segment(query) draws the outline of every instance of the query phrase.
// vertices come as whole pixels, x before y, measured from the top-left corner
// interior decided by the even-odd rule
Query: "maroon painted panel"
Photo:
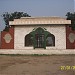
[[[66,26],[66,49],[75,49],[75,31],[70,28],[72,27]]]
[[[9,28],[9,32],[3,31],[1,33],[1,49],[14,49],[14,27],[10,27],[12,28]]]

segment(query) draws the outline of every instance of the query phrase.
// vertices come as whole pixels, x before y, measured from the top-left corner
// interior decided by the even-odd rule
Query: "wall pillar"
[[[73,30],[70,28],[72,27],[66,26],[66,49],[75,49],[75,30]]]
[[[4,31],[1,32],[1,49],[14,49],[14,27],[12,27],[14,26],[10,27],[8,32]]]

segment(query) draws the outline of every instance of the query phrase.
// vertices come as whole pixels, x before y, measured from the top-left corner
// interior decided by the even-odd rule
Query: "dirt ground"
[[[35,56],[37,55],[31,56],[32,55],[28,56],[19,56],[21,55],[16,56],[12,55],[14,56],[8,55],[0,55],[0,75],[75,75],[75,55],[56,55],[42,56]]]

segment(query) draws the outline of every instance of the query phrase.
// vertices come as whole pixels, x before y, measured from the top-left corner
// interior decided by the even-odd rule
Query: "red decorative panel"
[[[9,28],[9,31],[8,32],[4,31],[1,32],[1,49],[14,49],[14,27]]]
[[[72,27],[66,26],[66,49],[75,49],[75,31],[70,28]]]

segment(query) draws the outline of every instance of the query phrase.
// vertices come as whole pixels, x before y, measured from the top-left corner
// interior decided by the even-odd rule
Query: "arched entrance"
[[[36,29],[35,29],[27,35],[25,37],[25,43],[26,45],[24,46],[28,45],[26,46],[33,46],[35,48],[33,49],[38,48],[42,48],[46,49],[46,46],[55,46],[55,36],[47,31],[46,30],[46,29],[40,27]],[[29,43],[27,42],[26,41],[29,40],[30,40]],[[30,37],[29,38],[29,36],[30,36]],[[27,37],[28,37],[28,38],[27,39]],[[30,42],[31,42],[31,43],[30,44]]]
[[[44,48],[44,30],[41,28],[37,28],[35,32],[35,36],[36,44],[36,48]]]

